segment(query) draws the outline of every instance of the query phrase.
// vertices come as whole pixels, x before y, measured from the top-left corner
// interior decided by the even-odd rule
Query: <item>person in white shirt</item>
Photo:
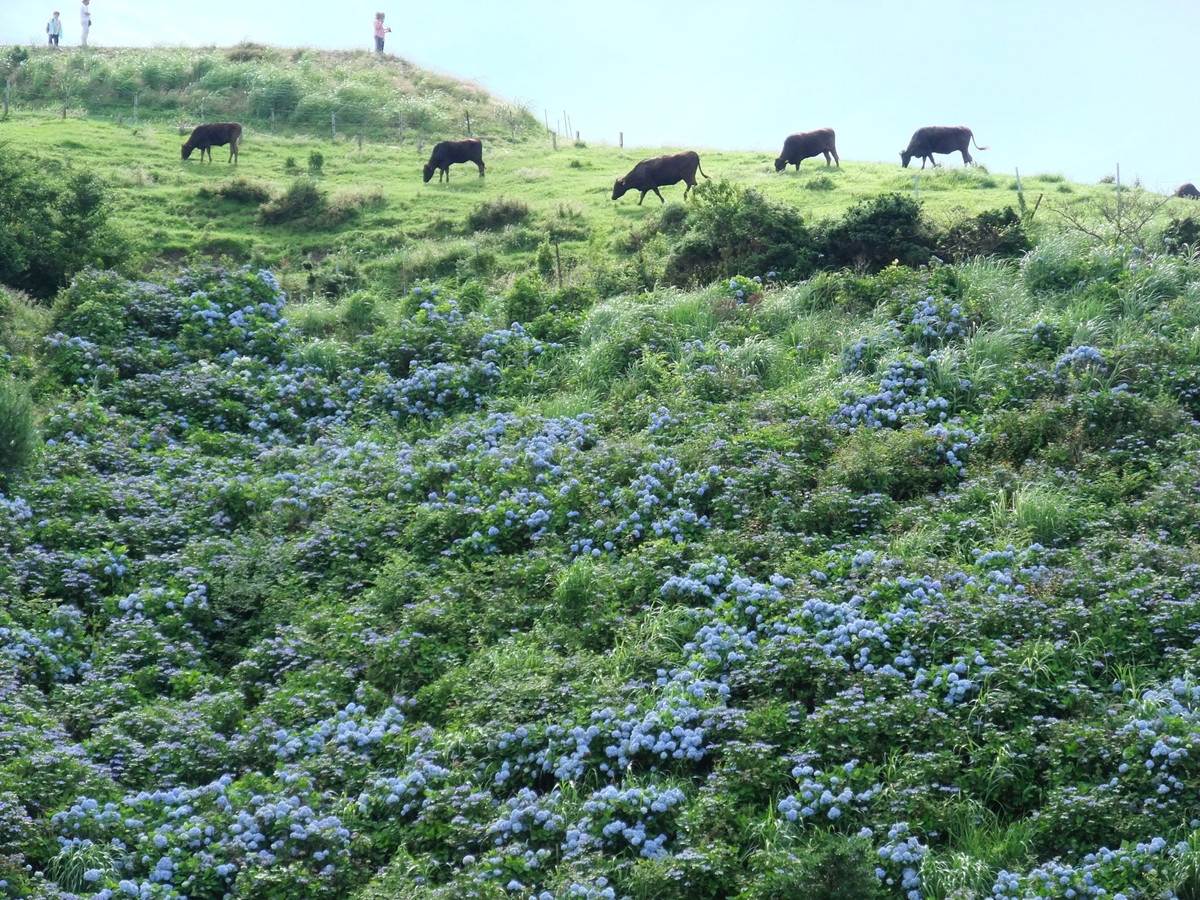
[[[90,0],[82,0],[81,15],[81,47],[87,47],[87,42],[88,34],[91,23],[90,6],[89,7]]]

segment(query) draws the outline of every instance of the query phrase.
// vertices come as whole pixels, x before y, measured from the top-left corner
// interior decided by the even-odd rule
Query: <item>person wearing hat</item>
[[[90,6],[89,7],[90,0],[82,0],[81,13],[81,47],[87,47],[87,42],[88,34],[91,23]]]

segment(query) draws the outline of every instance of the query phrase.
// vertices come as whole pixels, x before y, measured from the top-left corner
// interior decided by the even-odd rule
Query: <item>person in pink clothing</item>
[[[392,30],[384,25],[384,12],[376,12],[374,22],[374,31],[375,49],[377,53],[382,53],[384,49],[384,36]]]

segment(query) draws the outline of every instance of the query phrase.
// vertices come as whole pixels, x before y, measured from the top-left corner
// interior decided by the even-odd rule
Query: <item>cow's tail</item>
[[[971,136],[971,140],[975,147],[979,150],[988,150],[989,148],[985,146],[980,146],[976,141],[972,131]]]
[[[697,164],[697,169],[701,175],[707,179],[711,180],[709,176],[704,173],[700,165],[699,158]]]

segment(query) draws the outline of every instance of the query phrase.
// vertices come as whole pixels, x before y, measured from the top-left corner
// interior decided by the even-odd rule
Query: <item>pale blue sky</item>
[[[834,127],[843,160],[894,161],[916,127],[967,124],[988,149],[975,156],[995,174],[1056,172],[1078,181],[1096,181],[1120,165],[1122,180],[1168,192],[1184,181],[1200,182],[1200,124],[1194,92],[1200,81],[1200,3],[1195,0],[844,0],[840,2],[621,0],[591,3],[551,0],[459,0],[455,2],[394,3],[390,0],[189,0],[168,4],[139,0],[93,0],[92,45],[231,45],[245,39],[287,47],[368,48],[374,11],[383,10],[392,29],[386,49],[425,67],[475,81],[499,97],[522,103],[553,125],[566,113],[584,141],[615,143],[623,131],[626,146],[755,149],[773,158],[788,132]],[[52,1],[0,0],[0,44],[42,44]],[[62,10],[65,47],[78,44],[78,0]]]

